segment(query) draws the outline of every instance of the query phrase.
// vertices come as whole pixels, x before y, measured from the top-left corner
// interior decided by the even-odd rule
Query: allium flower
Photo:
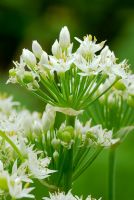
[[[79,199],[79,197],[75,195],[76,196],[72,195],[73,194],[69,191],[66,195],[64,192],[51,194],[50,192],[50,197],[45,197],[42,199],[47,200],[64,200],[62,199],[67,200],[84,200],[84,198],[80,197]],[[88,196],[85,200],[97,200],[93,198],[90,197],[92,196]],[[97,199],[100,200],[101,200],[101,198]]]
[[[50,162],[50,159],[48,157],[44,158],[39,157],[38,159],[38,154],[40,154],[40,152],[37,152],[33,150],[33,147],[28,147],[26,150],[26,155],[24,156],[27,156],[26,163],[25,161],[24,166],[27,166],[30,172],[33,177],[39,179],[44,179],[51,175],[50,174],[55,172],[54,170],[50,170],[49,171],[48,166]]]
[[[2,112],[2,114],[10,114],[11,111],[12,113],[12,111],[15,107],[20,105],[20,103],[18,102],[13,101],[13,97],[11,96],[7,97],[3,95],[0,95],[0,112]]]
[[[91,35],[84,37],[83,41],[77,38],[76,38],[80,45],[76,51],[77,52],[72,53],[73,44],[71,43],[69,31],[67,27],[63,27],[59,35],[59,40],[56,40],[52,46],[52,55],[49,55],[45,52],[37,41],[33,41],[32,48],[32,52],[26,49],[24,49],[20,58],[20,63],[15,62],[15,67],[9,71],[9,78],[8,82],[18,83],[22,86],[27,88],[40,98],[45,102],[50,104],[58,108],[57,110],[64,113],[68,115],[77,115],[82,112],[83,109],[92,103],[107,91],[114,83],[123,78],[127,76],[126,68],[127,64],[125,61],[118,63],[116,58],[113,52],[111,52],[107,46],[103,48],[105,42],[97,43],[95,36],[94,39]],[[98,95],[98,89],[100,85],[106,81],[110,76],[113,80],[107,89],[107,90],[102,92]]]
[[[12,168],[12,172],[10,175],[7,170],[6,172],[4,169],[3,164],[0,160],[0,189],[3,194],[8,192],[11,197],[15,199],[20,199],[25,197],[28,198],[34,198],[34,195],[30,194],[29,193],[35,188],[29,187],[31,188],[25,188],[24,183],[29,183],[33,182],[26,176],[25,172],[22,168],[21,166],[17,170],[17,162],[15,162]]]

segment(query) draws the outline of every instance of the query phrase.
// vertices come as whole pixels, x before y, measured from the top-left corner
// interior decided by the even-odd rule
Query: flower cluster
[[[83,200],[83,197],[74,196],[71,192],[73,182],[89,167],[104,148],[108,148],[113,149],[120,142],[122,130],[119,135],[120,128],[132,125],[133,118],[129,118],[133,110],[134,90],[134,77],[130,70],[126,60],[119,62],[112,51],[105,45],[105,41],[98,43],[96,38],[89,35],[85,36],[82,40],[76,37],[75,38],[79,43],[79,47],[73,52],[73,44],[71,41],[69,31],[67,27],[63,27],[59,35],[59,39],[54,42],[51,49],[52,54],[48,55],[37,41],[33,41],[32,46],[32,52],[27,49],[23,49],[19,62],[14,62],[14,66],[9,72],[9,78],[7,82],[18,83],[29,90],[36,95],[47,104],[44,113],[32,112],[21,108],[18,102],[13,102],[11,97],[6,98],[3,96],[0,100],[0,143],[1,147],[0,154],[0,190],[2,195],[10,196],[14,199],[23,198],[34,198],[34,195],[29,193],[34,189],[30,186],[31,182],[35,186],[34,179],[38,179],[42,185],[46,187],[52,192],[49,196],[42,199],[47,200]],[[63,117],[57,124],[57,112],[61,112]],[[84,200],[96,200],[89,196]],[[88,114],[89,118],[83,117],[85,113]],[[112,172],[113,161],[110,167]]]
[[[71,192],[70,191],[66,194],[64,193],[60,193],[50,194],[50,198],[46,197],[42,198],[45,200],[64,200],[62,199],[67,200],[83,200],[83,199],[81,196],[80,198],[77,196],[73,196]],[[90,196],[89,196],[84,200],[97,200],[95,199]],[[97,199],[100,200],[101,200],[101,198]]]
[[[94,38],[90,35],[86,36],[83,40],[76,38],[80,45],[76,51],[72,53],[73,45],[70,40],[70,34],[67,27],[63,27],[61,31],[59,36],[59,40],[56,40],[52,46],[52,55],[49,55],[45,52],[37,41],[33,41],[32,46],[32,52],[27,49],[23,49],[22,55],[20,57],[20,62],[14,62],[15,65],[16,66],[9,71],[10,78],[7,82],[18,83],[32,91],[35,95],[39,96],[45,102],[58,107],[57,109],[65,112],[68,108],[71,109],[72,113],[77,113],[76,111],[84,109],[88,105],[90,104],[96,99],[105,92],[103,92],[98,97],[98,89],[100,84],[104,83],[107,79],[112,78],[112,82],[109,87],[119,80],[126,77],[129,73],[127,69],[127,62],[125,61],[118,63],[114,53],[110,51],[108,45],[103,48],[105,41],[98,44],[95,36]]]

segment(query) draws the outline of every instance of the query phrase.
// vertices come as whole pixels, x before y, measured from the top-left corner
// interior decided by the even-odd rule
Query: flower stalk
[[[115,155],[116,153],[114,148],[111,148],[109,154],[109,164],[108,162],[109,166],[108,179],[108,200],[115,200],[115,185],[116,169],[116,160],[115,156],[116,157]]]

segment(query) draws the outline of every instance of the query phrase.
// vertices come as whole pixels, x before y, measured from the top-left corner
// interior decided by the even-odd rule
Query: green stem
[[[68,152],[64,168],[64,189],[65,193],[69,193],[67,192],[71,189],[72,185],[72,181],[73,169],[73,148],[72,148],[68,150]]]
[[[19,156],[21,160],[24,160],[23,156],[18,148],[10,138],[4,133],[0,131],[0,136],[8,142]]]
[[[100,153],[102,151],[103,147],[101,147],[97,149],[85,164],[74,174],[73,179],[74,180],[75,180],[89,167],[97,157]]]
[[[40,183],[49,189],[50,192],[53,192],[58,191],[59,187],[58,189],[55,185],[52,185],[43,180],[39,180]]]
[[[73,168],[73,144],[70,149],[68,149],[64,166],[64,190],[66,193],[71,189],[72,185]],[[66,116],[66,124],[67,126],[70,125],[74,127],[75,119],[75,117],[73,116]]]
[[[108,200],[115,200],[115,168],[116,167],[115,163],[116,165],[115,160],[115,149],[110,149],[109,156],[109,168],[108,183]]]

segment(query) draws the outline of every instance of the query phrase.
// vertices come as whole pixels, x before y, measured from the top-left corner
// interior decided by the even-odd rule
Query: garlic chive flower
[[[21,168],[17,168],[17,161],[15,161],[14,165],[13,163],[12,172],[10,175],[8,171],[4,170],[4,167],[2,162],[0,160],[0,188],[2,195],[6,195],[8,194],[14,199],[20,199],[25,197],[26,198],[34,198],[34,195],[29,193],[35,188],[31,187],[25,187],[24,183],[29,185],[32,181],[25,173],[25,172],[21,166],[19,167]]]
[[[101,84],[105,82],[108,78],[112,78],[112,81],[107,90],[116,82],[121,79],[127,76],[127,65],[126,61],[119,63],[116,58],[113,52],[110,51],[108,46],[104,47],[105,41],[98,43],[96,38],[88,35],[82,40],[75,38],[80,44],[77,50],[73,53],[73,43],[71,43],[70,34],[68,29],[66,26],[61,29],[58,40],[57,38],[52,46],[52,55],[48,55],[37,41],[33,41],[32,46],[32,52],[27,49],[23,49],[22,55],[20,57],[20,62],[14,62],[15,66],[9,72],[9,78],[8,82],[18,83],[22,86],[27,88],[45,102],[57,107],[59,111],[65,113],[68,115],[77,115],[82,112],[83,109],[92,103],[102,95],[107,91],[101,92],[98,96],[98,89]]]
[[[75,196],[69,191],[66,195],[64,192],[51,194],[50,192],[50,197],[45,197],[42,199],[47,200],[64,200],[62,199],[67,200],[84,200],[84,199],[83,197],[79,197],[75,195]],[[93,198],[92,199],[91,195],[86,198],[85,199],[86,200],[98,200]],[[97,199],[100,200],[101,200],[101,198]]]

